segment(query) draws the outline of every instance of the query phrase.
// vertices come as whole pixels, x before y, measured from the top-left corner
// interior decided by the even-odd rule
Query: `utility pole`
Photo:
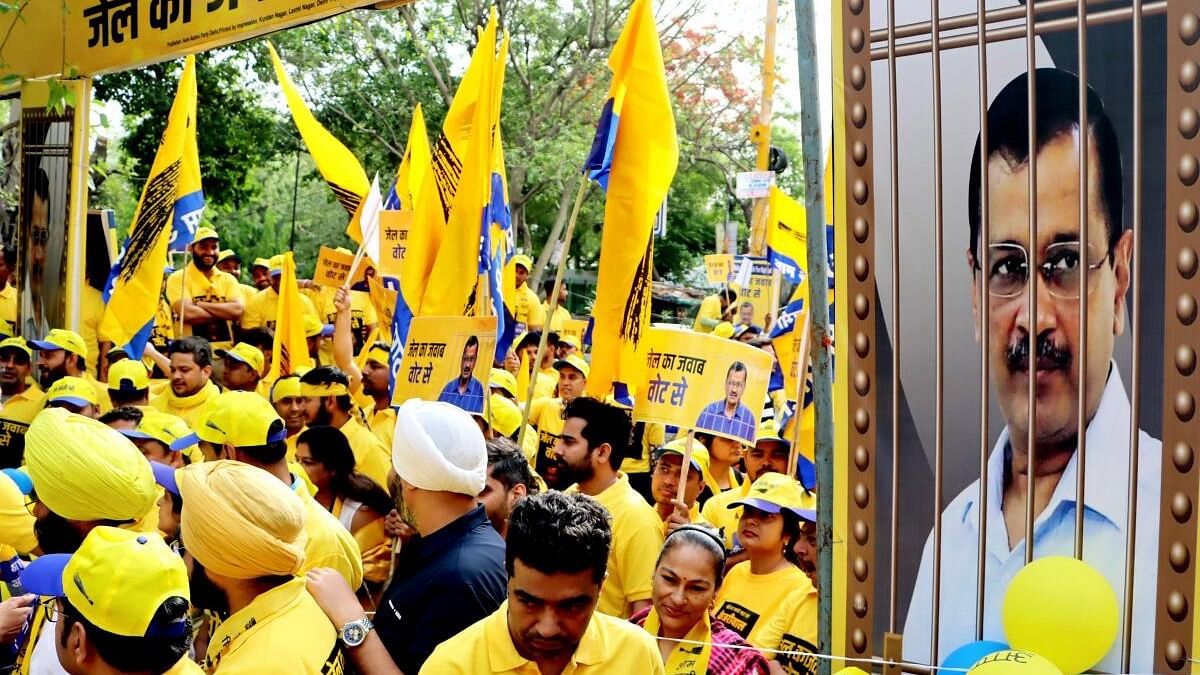
[[[751,128],[751,140],[757,144],[756,171],[765,171],[769,169],[772,103],[776,77],[775,60],[775,37],[778,14],[778,0],[768,0],[765,33],[764,53],[762,67],[763,92],[757,121]],[[756,198],[751,222],[750,251],[753,256],[765,256],[766,220],[766,198]]]

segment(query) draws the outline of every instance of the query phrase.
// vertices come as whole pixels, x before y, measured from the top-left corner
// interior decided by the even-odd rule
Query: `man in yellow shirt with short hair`
[[[15,468],[23,463],[25,433],[33,419],[44,407],[45,394],[31,378],[33,353],[22,337],[11,337],[0,341],[0,467]]]
[[[517,323],[516,331],[537,332],[542,329],[545,319],[540,300],[535,292],[529,287],[529,279],[533,264],[529,256],[522,254],[515,254],[509,264],[512,265],[515,279],[514,319]]]
[[[29,345],[38,351],[38,367],[42,386],[49,388],[60,379],[67,376],[82,378],[94,389],[100,414],[108,412],[112,407],[106,386],[94,378],[89,371],[86,362],[89,355],[89,351],[82,337],[76,332],[64,329],[51,329],[43,340],[30,340]]]
[[[552,317],[550,313],[550,300],[554,290],[555,278],[549,278],[544,283],[544,291],[546,299],[541,305],[542,315],[549,318],[547,322],[549,331],[561,332],[568,321],[573,318],[565,306],[568,299],[568,288],[566,282],[561,286],[558,302]]]
[[[630,486],[628,477],[617,470],[631,439],[631,422],[627,413],[618,407],[582,395],[568,403],[563,411],[564,423],[561,435],[554,449],[560,481],[573,485],[570,489],[591,496],[607,509],[612,519],[612,543],[608,565],[608,575],[603,584],[597,609],[603,613],[623,618],[631,616],[650,604],[652,579],[658,553],[664,541],[662,522],[655,510]]]
[[[173,272],[168,276],[166,293],[174,315],[179,316],[182,311],[184,324],[183,337],[194,335],[206,338],[216,349],[231,346],[233,342],[233,323],[242,320],[245,304],[240,284],[233,276],[216,268],[219,249],[218,233],[210,227],[199,227],[190,248],[192,259],[185,269]],[[187,296],[183,303],[185,288]]]
[[[584,392],[590,367],[582,357],[576,354],[553,363],[560,374],[558,390],[560,395],[555,398],[536,398],[530,403],[529,425],[537,431],[537,451],[534,462],[534,471],[545,480],[550,487],[557,489],[563,489],[572,483],[563,481],[559,475],[559,466],[555,456],[555,448],[558,442],[564,425],[563,410],[565,406]]]
[[[356,469],[386,488],[391,464],[391,451],[372,431],[359,421],[358,413],[353,408],[349,393],[349,380],[345,373],[333,366],[319,366],[301,375],[301,393],[307,400],[307,424],[332,426],[341,430],[348,440],[355,454]]]
[[[496,611],[440,645],[421,668],[421,675],[469,675],[553,672],[592,675],[607,673],[630,673],[656,675],[664,673],[663,661],[653,637],[620,617],[606,616],[601,609],[603,590],[612,580],[609,550],[616,537],[600,504],[581,494],[549,492],[525,498],[515,507],[510,518],[507,542],[508,600]]]
[[[257,291],[247,299],[245,309],[240,324],[243,329],[266,327],[272,330],[275,329],[279,299],[279,289],[281,281],[284,256],[278,255],[270,258],[270,285],[266,288]],[[302,314],[318,318],[317,310],[312,301],[301,293],[299,297],[304,309]]]

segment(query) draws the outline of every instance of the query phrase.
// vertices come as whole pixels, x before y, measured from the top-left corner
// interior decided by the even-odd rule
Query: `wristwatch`
[[[363,643],[370,632],[374,628],[372,623],[368,618],[364,617],[359,619],[349,622],[342,626],[340,630],[340,640],[346,647],[351,648],[357,647]]]

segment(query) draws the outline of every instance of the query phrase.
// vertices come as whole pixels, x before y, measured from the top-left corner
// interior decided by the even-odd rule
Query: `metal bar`
[[[831,653],[832,644],[833,529],[834,485],[831,336],[828,312],[828,294],[827,285],[828,271],[822,162],[821,118],[818,105],[802,105],[801,115],[803,168],[808,242],[807,260],[810,279],[816,280],[809,284],[809,314],[813,317],[811,342],[815,417],[815,449],[818,489],[817,545],[818,549],[818,646],[821,653]],[[801,101],[814,102],[820,100],[813,0],[795,0],[797,40],[798,81]],[[818,671],[821,675],[830,675],[831,661],[822,658]]]
[[[900,363],[900,249],[899,204],[898,93],[896,87],[896,60],[894,54],[895,40],[891,39],[888,44],[889,92],[889,118],[891,162],[890,172],[891,190],[891,267],[892,289],[892,431],[891,440],[892,448],[890,559],[890,582],[889,633],[897,632],[898,610],[898,560],[900,468]],[[893,32],[895,25],[895,0],[888,0],[888,30]]]
[[[1122,611],[1121,672],[1130,672],[1132,635],[1134,567],[1136,533],[1139,435],[1141,311],[1140,290],[1142,215],[1142,135],[1137,131],[1142,129],[1142,0],[1132,0],[1132,106],[1132,127],[1134,131],[1132,149],[1132,232],[1133,237],[1131,283],[1132,291],[1132,339],[1130,420],[1128,509],[1126,526],[1127,536],[1125,556],[1124,601]]]
[[[932,35],[931,55],[933,98],[934,201],[935,295],[935,426],[933,551],[931,656],[930,663],[939,663],[938,651],[939,643],[942,552],[942,511],[944,434],[944,283],[943,210],[942,182],[943,178],[941,72],[940,35],[935,31]],[[931,0],[931,17],[936,25],[939,17],[939,0]]]
[[[1025,531],[1025,559],[1026,565],[1033,560],[1034,543],[1033,539],[1035,518],[1034,505],[1035,496],[1034,485],[1036,458],[1036,395],[1037,343],[1037,297],[1040,274],[1034,272],[1033,261],[1026,260],[1029,270],[1027,287],[1028,317],[1029,326],[1027,368],[1027,389],[1028,403],[1027,423]],[[1028,211],[1029,237],[1027,251],[1036,251],[1037,241],[1037,170],[1036,151],[1036,47],[1033,2],[1026,4],[1027,13],[1025,30],[1026,34],[1028,139]]]
[[[1020,5],[987,11],[981,4],[976,13],[959,15],[943,18],[936,22],[939,32],[943,32],[976,26],[997,23],[1018,20],[1026,16],[1026,8]],[[926,21],[896,26],[894,39],[901,39],[926,36],[932,34],[934,22]],[[1035,14],[1042,14],[1075,8],[1079,0],[1043,0],[1036,3]],[[878,29],[871,32],[869,40],[873,43],[882,43],[890,39],[887,29]],[[1114,0],[1090,0],[1089,5],[1111,4]]]
[[[1014,26],[994,29],[985,36],[989,43],[999,42],[1022,38],[1028,34],[1041,35],[1073,29],[1077,23],[1077,17],[1072,16],[1040,22],[1035,27],[1031,20],[1026,26]],[[1085,21],[1088,26],[1096,26],[1128,20],[1132,15],[1130,7],[1122,7],[1088,14]],[[944,39],[940,41],[940,47],[943,51],[976,45],[978,41],[976,32]],[[932,49],[929,40],[900,44],[896,49],[896,56],[908,56],[927,53]],[[1158,0],[1142,5],[1143,14],[1150,16],[1164,14],[1168,6],[1168,0]],[[871,59],[875,61],[887,58],[887,48],[876,48],[871,50]],[[1031,9],[1027,6],[1027,15],[1032,13]]]
[[[978,502],[978,524],[976,598],[976,640],[983,640],[987,551],[988,478],[990,391],[989,387],[990,279],[985,262],[979,265],[982,284],[980,302],[981,323],[980,332],[982,336],[980,347],[981,358],[980,455],[980,476]],[[978,0],[977,31],[985,38],[978,48],[980,131],[980,190],[981,230],[978,241],[974,243],[977,257],[983,252],[990,239],[990,213],[988,157],[988,94],[986,25],[984,12],[985,0]]]
[[[1077,391],[1077,467],[1074,543],[1074,557],[1082,561],[1085,505],[1086,443],[1087,368],[1090,356],[1088,348],[1087,331],[1088,274],[1090,263],[1089,249],[1088,166],[1088,151],[1090,144],[1088,128],[1087,39],[1086,0],[1079,0],[1077,13],[1085,19],[1077,22],[1079,119],[1078,135],[1080,252],[1081,269],[1078,304],[1079,312],[1079,349]]]
[[[778,0],[768,0],[765,24],[764,51],[761,73],[763,81],[763,89],[758,118],[751,134],[757,145],[756,163],[755,167],[757,171],[764,171],[768,169],[771,132],[771,109],[776,77],[775,58],[775,36],[778,12]],[[752,213],[750,247],[751,254],[757,256],[765,255],[767,220],[767,201],[764,197],[754,200]],[[777,308],[773,306],[771,311],[775,312]]]

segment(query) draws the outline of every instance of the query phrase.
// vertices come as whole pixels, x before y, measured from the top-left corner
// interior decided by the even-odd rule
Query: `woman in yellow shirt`
[[[810,593],[813,584],[798,565],[799,560],[792,549],[801,535],[802,489],[795,480],[783,474],[767,473],[754,482],[747,497],[732,502],[729,508],[744,508],[738,527],[737,540],[749,558],[731,568],[716,601],[716,618],[753,644],[761,646],[760,636],[794,593]]]
[[[391,498],[375,481],[356,470],[354,454],[344,434],[336,428],[318,425],[307,429],[299,435],[296,447],[296,460],[304,469],[312,483],[317,489],[314,499],[333,514],[353,535],[362,553],[364,579],[373,595],[381,590],[389,575],[391,562],[391,540],[385,529],[385,516],[394,508]]]

